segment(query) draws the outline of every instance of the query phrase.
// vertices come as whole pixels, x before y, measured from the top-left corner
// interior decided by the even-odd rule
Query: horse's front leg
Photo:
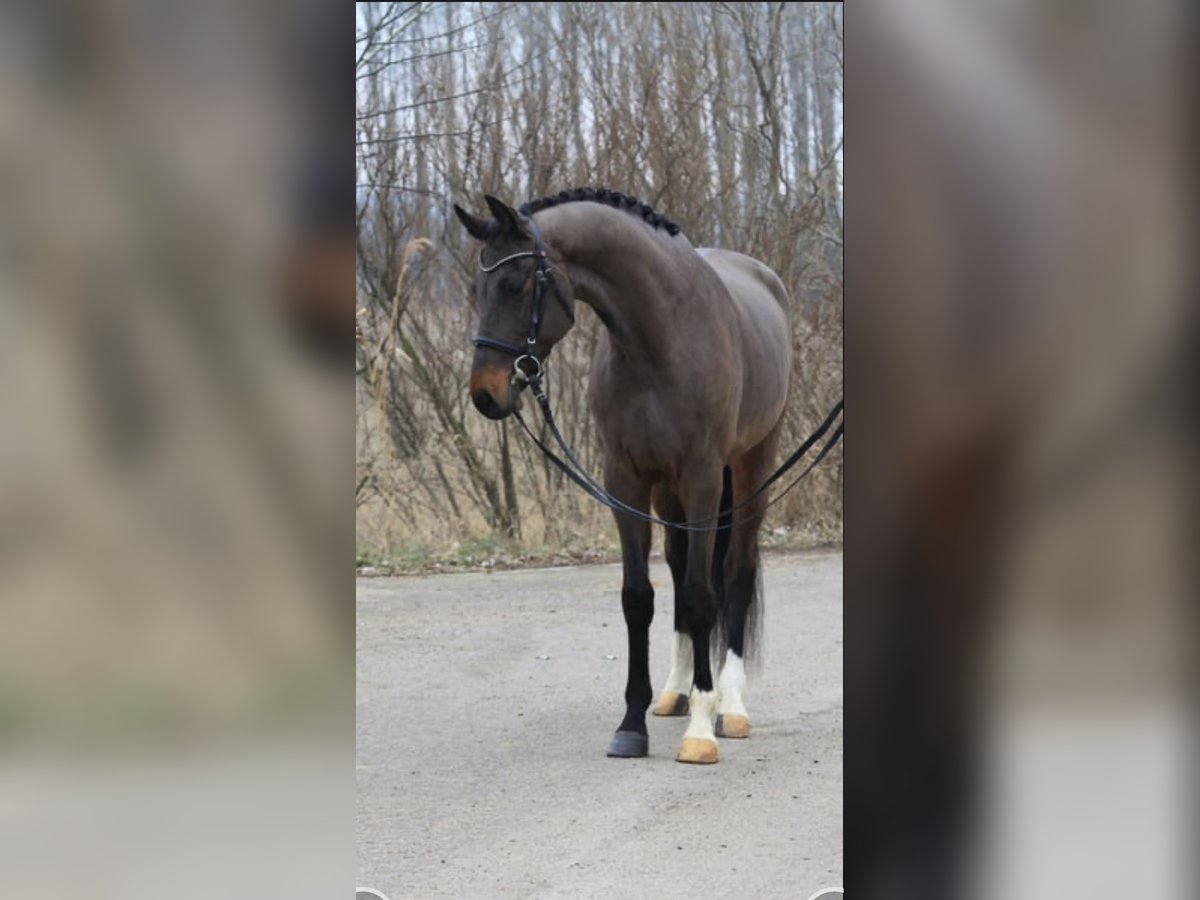
[[[648,560],[651,543],[650,524],[617,512],[615,516],[622,547],[623,565],[622,608],[627,628],[629,653],[627,682],[625,692],[626,712],[606,751],[609,757],[642,757],[648,754],[648,734],[644,717],[653,697],[649,673],[649,631],[654,612],[654,592],[649,577]],[[635,508],[644,510],[648,508],[649,486],[632,477],[619,472],[611,472],[606,474],[606,489],[619,499]]]
[[[664,538],[664,555],[670,569],[675,590],[674,625],[669,674],[653,712],[655,716],[685,717],[689,711],[688,703],[693,681],[693,657],[691,636],[687,626],[685,585],[688,535],[688,531],[667,527]],[[680,500],[673,494],[660,486],[655,489],[653,499],[658,515],[666,521],[682,522],[687,518]]]
[[[691,718],[677,753],[679,762],[707,764],[716,763],[719,757],[713,719],[717,703],[709,655],[710,638],[718,613],[718,602],[712,579],[715,532],[711,530],[689,531],[683,593],[685,604],[686,625],[692,640],[694,669],[692,690],[689,703]],[[696,465],[688,474],[681,494],[688,519],[695,522],[715,521],[720,504],[723,474],[721,465],[716,463],[708,466]]]

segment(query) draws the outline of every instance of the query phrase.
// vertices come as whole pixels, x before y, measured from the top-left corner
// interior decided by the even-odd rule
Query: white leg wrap
[[[713,727],[713,718],[716,705],[716,692],[695,689],[691,692],[690,701],[691,720],[683,738],[695,738],[715,741],[715,735]]]
[[[748,718],[748,714],[743,703],[742,694],[746,682],[746,678],[743,660],[731,650],[727,650],[726,659],[719,678],[717,689],[719,696],[719,704],[717,710],[721,715],[740,715]]]
[[[670,657],[670,673],[663,689],[664,693],[671,692],[686,696],[690,693],[692,687],[694,662],[692,641],[690,635],[674,631]]]

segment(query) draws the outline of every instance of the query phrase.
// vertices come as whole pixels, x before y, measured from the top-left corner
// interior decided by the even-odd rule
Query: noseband
[[[534,249],[511,254],[485,267],[481,253],[479,270],[488,273],[513,260],[530,257],[536,261],[535,281],[532,293],[532,312],[528,337],[524,347],[518,346],[480,335],[473,337],[473,343],[476,348],[484,347],[497,350],[515,357],[514,370],[518,378],[524,381],[542,376],[542,362],[533,354],[544,316],[545,297],[553,268],[547,264],[547,255],[540,230],[530,217],[528,222],[534,241]],[[572,323],[575,321],[573,313],[559,291],[555,288],[554,295]],[[529,371],[524,370],[521,364],[528,359],[534,367]]]

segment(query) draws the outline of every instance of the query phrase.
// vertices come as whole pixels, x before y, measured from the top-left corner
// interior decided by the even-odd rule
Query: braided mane
[[[545,197],[525,203],[517,210],[523,215],[528,216],[547,208],[572,202],[587,201],[605,204],[637,216],[656,229],[666,230],[673,237],[681,232],[681,226],[669,217],[656,212],[650,205],[623,193],[602,188],[585,188],[562,190],[559,194]]]

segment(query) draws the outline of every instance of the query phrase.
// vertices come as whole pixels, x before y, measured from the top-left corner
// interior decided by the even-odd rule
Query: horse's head
[[[475,277],[474,290],[479,319],[470,383],[471,398],[478,410],[489,418],[501,419],[513,412],[524,380],[516,375],[518,368],[525,373],[539,372],[552,347],[567,333],[573,323],[573,289],[564,271],[555,262],[553,249],[546,246],[534,222],[490,195],[485,198],[494,218],[481,220],[456,205],[454,210],[468,232],[483,244]]]

